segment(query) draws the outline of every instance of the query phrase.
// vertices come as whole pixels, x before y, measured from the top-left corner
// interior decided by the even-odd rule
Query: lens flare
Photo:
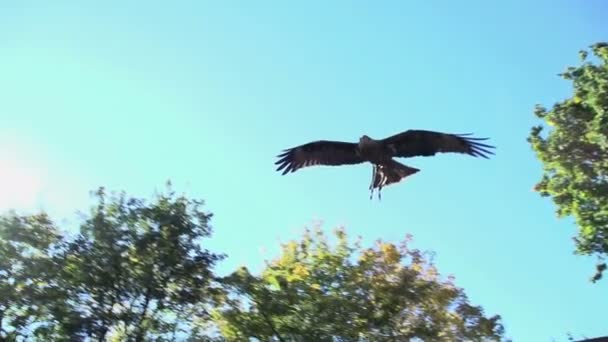
[[[0,211],[4,211],[10,209],[31,209],[35,206],[42,187],[43,179],[43,171],[33,163],[30,156],[24,154],[12,146],[5,144],[0,144]]]

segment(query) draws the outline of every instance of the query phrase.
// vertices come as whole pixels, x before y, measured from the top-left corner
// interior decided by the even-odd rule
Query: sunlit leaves
[[[278,257],[268,263],[260,275],[253,275],[243,266],[224,278],[216,278],[211,269],[223,256],[204,249],[204,239],[211,235],[209,223],[212,216],[200,209],[202,203],[176,195],[170,190],[157,196],[149,203],[141,199],[128,198],[124,193],[108,196],[102,187],[95,193],[96,203],[83,220],[78,231],[64,237],[46,215],[25,216],[9,215],[0,218],[0,339],[52,341],[77,340],[122,341],[168,341],[188,339],[194,341],[249,341],[251,337],[263,341],[365,341],[408,340],[413,337],[437,341],[499,339],[503,334],[499,316],[485,317],[481,308],[470,304],[461,289],[455,287],[450,279],[442,280],[427,254],[409,247],[409,238],[399,244],[378,241],[370,247],[362,248],[360,239],[351,243],[344,229],[336,229],[329,239],[320,229],[307,230],[300,240],[284,244]],[[208,337],[219,330],[223,337]]]
[[[544,129],[541,125],[533,127],[528,140],[543,166],[544,174],[534,189],[544,196],[550,196],[557,206],[557,213],[560,217],[572,215],[580,229],[578,235],[575,239],[577,252],[583,254],[594,254],[602,258],[608,253],[608,43],[598,43],[590,46],[596,62],[589,61],[589,54],[586,50],[579,53],[582,63],[577,67],[569,67],[561,76],[573,83],[573,93],[572,97],[555,104],[550,111],[538,105],[535,110],[535,115],[551,128],[546,135],[542,135]],[[601,262],[593,279],[598,281],[604,268]]]
[[[307,230],[300,241],[291,241],[283,245],[281,255],[269,263],[260,276],[254,276],[245,269],[241,269],[226,278],[225,282],[236,296],[215,312],[213,316],[225,337],[235,341],[246,341],[253,337],[265,341],[274,339],[285,341],[371,341],[404,340],[417,337],[426,340],[476,340],[480,338],[499,340],[503,332],[499,316],[487,318],[480,307],[470,305],[463,292],[449,281],[441,280],[436,269],[422,251],[409,248],[407,239],[398,246],[392,243],[379,241],[371,248],[362,248],[360,241],[350,243],[344,229],[334,230],[335,244],[330,244],[320,228],[313,231]]]

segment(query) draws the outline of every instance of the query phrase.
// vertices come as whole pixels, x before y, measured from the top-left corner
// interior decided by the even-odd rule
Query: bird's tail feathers
[[[372,182],[370,189],[380,188],[399,182],[405,178],[414,174],[420,171],[420,169],[415,168],[405,165],[393,160],[388,163],[378,165],[374,165],[374,170]]]

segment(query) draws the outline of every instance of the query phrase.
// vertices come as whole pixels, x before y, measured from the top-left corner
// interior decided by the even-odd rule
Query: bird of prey
[[[412,129],[381,139],[373,139],[366,135],[361,136],[358,143],[326,140],[318,140],[283,150],[278,156],[279,160],[274,163],[278,166],[276,171],[283,170],[282,175],[294,172],[299,169],[317,165],[337,166],[342,165],[351,165],[369,162],[373,165],[372,181],[369,187],[371,199],[376,188],[378,189],[378,199],[381,199],[381,191],[383,187],[399,182],[403,179],[420,171],[420,170],[400,163],[393,159],[397,157],[408,158],[418,156],[433,156],[437,153],[458,153],[478,157],[488,158],[495,146],[488,145],[480,142],[489,138],[473,138],[471,133],[461,134],[453,134],[424,130]]]

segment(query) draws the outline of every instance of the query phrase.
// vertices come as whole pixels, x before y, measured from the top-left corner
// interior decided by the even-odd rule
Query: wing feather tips
[[[297,170],[298,168],[299,167],[295,167],[293,163],[290,163],[288,162],[283,164],[276,169],[276,171],[280,171],[283,169],[282,173],[280,174],[284,175],[288,173],[291,173]]]
[[[275,171],[279,171],[283,170],[282,175],[284,175],[290,172],[295,172],[294,163],[294,152],[295,148],[289,148],[284,150],[279,154],[275,157],[280,158],[274,164],[278,166]]]
[[[311,159],[297,160],[296,155],[301,146],[286,149],[275,157],[281,158],[273,163],[278,166],[275,171],[279,171],[283,170],[282,175],[289,173],[293,173],[299,169],[305,167],[319,164],[317,160]]]
[[[277,158],[282,158],[287,157],[293,154],[293,152],[295,148],[290,148],[282,150],[280,154],[276,155]]]
[[[460,139],[462,139],[467,149],[466,153],[475,157],[481,157],[489,160],[489,155],[494,155],[496,154],[491,150],[497,148],[494,146],[478,142],[479,141],[484,141],[489,139],[487,138],[481,138],[463,137],[460,135],[458,135]]]
[[[491,150],[496,148],[496,147],[485,143],[481,143],[481,141],[485,141],[490,138],[484,137],[471,137],[472,133],[466,133],[462,134],[451,134],[463,143],[465,149],[464,153],[476,157],[481,157],[489,160],[489,155],[495,155],[494,151]]]
[[[319,165],[328,165],[332,166],[337,165],[357,164],[363,162],[356,150],[358,144],[354,143],[350,143],[334,141],[327,141],[321,140],[286,149],[276,156],[279,160],[275,161],[274,165],[278,165],[276,171],[283,171],[283,175],[290,172],[294,172],[302,168]]]

